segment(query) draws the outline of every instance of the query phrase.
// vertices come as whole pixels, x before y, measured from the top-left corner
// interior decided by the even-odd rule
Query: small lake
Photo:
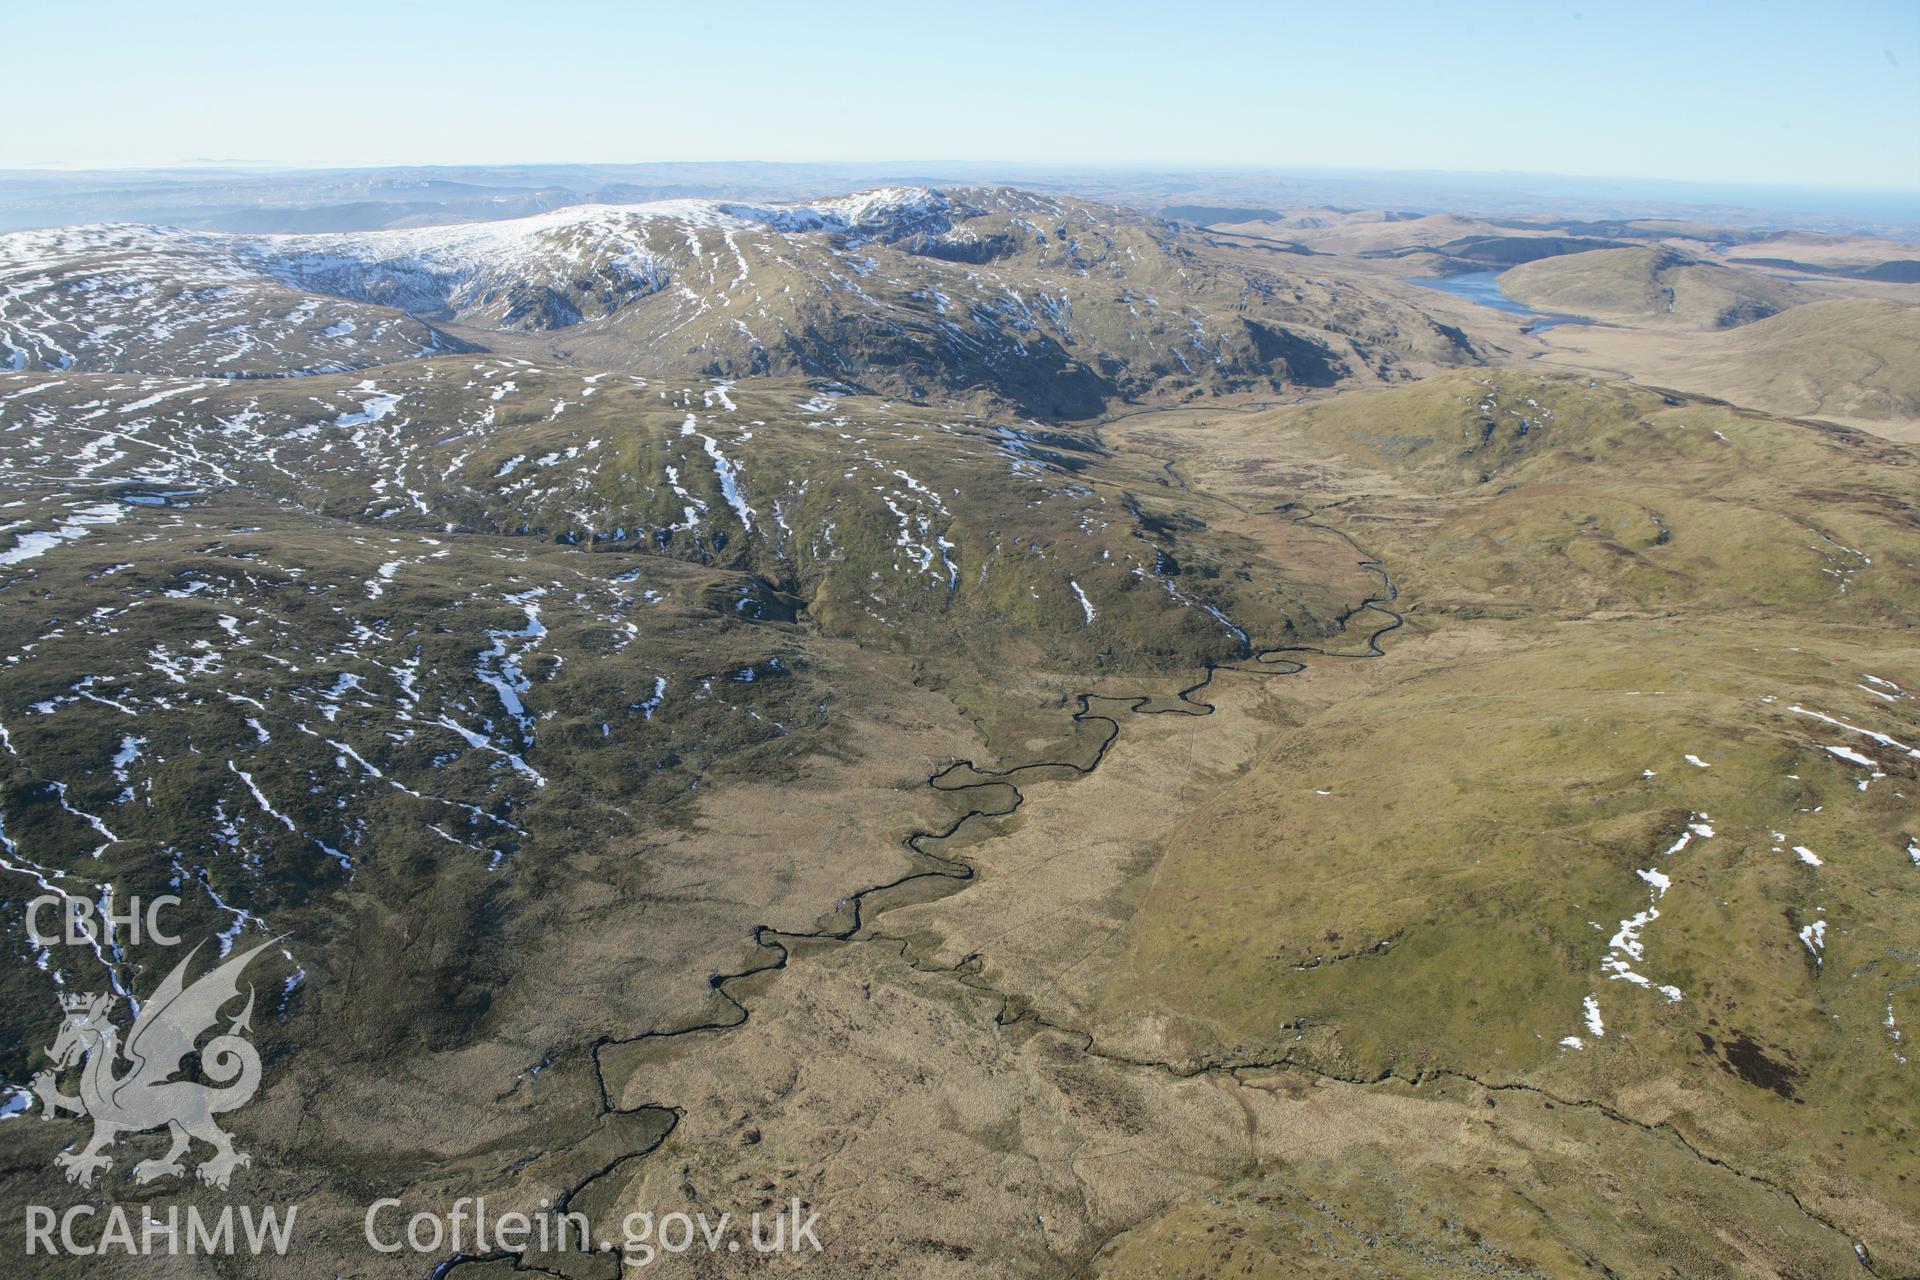
[[[1408,283],[1445,292],[1509,314],[1534,318],[1534,322],[1524,326],[1523,332],[1535,334],[1560,325],[1594,323],[1589,318],[1566,314],[1540,312],[1507,296],[1498,285],[1498,271],[1477,271],[1449,276],[1411,279]]]

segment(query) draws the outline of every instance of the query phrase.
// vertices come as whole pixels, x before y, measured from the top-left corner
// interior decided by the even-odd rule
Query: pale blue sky
[[[1739,4],[1587,0],[1443,5],[1377,2],[1152,4],[977,1],[918,6],[849,0],[713,3],[500,2],[126,3],[14,5],[5,20],[7,129],[0,137],[0,166],[170,164],[202,158],[309,166],[693,160],[977,160],[1166,167],[1248,166],[1487,170],[1920,189],[1920,0],[1752,0]]]

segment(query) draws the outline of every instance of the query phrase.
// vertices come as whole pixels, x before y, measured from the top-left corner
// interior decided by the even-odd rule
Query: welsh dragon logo
[[[122,1047],[119,1028],[109,1021],[117,999],[110,994],[61,996],[66,1019],[49,1053],[55,1066],[38,1074],[31,1084],[49,1120],[63,1110],[94,1120],[93,1135],[81,1150],[63,1152],[54,1158],[71,1182],[90,1187],[97,1172],[113,1164],[107,1151],[124,1134],[170,1129],[172,1146],[162,1158],[139,1161],[132,1170],[136,1184],[186,1174],[182,1160],[195,1138],[215,1149],[194,1171],[202,1182],[225,1189],[234,1170],[250,1162],[214,1118],[247,1104],[260,1084],[262,1062],[248,1039],[254,994],[249,986],[245,1007],[202,1047],[197,1042],[218,1022],[221,1009],[240,996],[239,979],[243,968],[271,942],[231,957],[189,985],[184,974],[198,949],[196,945],[144,1003],[135,1004],[137,1015]],[[58,1075],[82,1061],[77,1098],[60,1093]],[[198,1052],[199,1073],[213,1084],[176,1079],[188,1057]]]

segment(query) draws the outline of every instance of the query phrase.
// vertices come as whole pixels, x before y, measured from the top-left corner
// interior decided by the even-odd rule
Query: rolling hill
[[[1696,354],[1696,376],[1738,402],[1764,407],[1772,412],[1871,420],[1920,419],[1920,306],[1869,299],[1834,299],[1809,304],[1736,331]]]
[[[1889,300],[1848,298],[1814,301],[1734,330],[1715,332],[1637,331],[1596,326],[1562,327],[1546,335],[1554,362],[1609,371],[1628,370],[1640,381],[1718,397],[1770,413],[1820,417],[1909,441],[1920,437],[1920,306]]]
[[[1499,284],[1509,296],[1542,310],[1653,324],[1672,324],[1701,329],[1727,329],[1750,323],[1819,297],[1816,292],[1754,272],[1729,268],[1671,248],[1647,246],[1594,250],[1527,263],[1502,273]]]

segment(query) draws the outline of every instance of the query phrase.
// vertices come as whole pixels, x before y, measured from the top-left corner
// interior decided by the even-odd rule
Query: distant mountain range
[[[980,391],[1030,414],[1084,418],[1115,397],[1179,397],[1204,392],[1292,390],[1395,381],[1478,358],[1465,336],[1413,307],[1295,269],[1295,260],[1245,262],[1188,229],[1114,207],[1000,188],[894,187],[807,204],[709,200],[576,207],[503,222],[356,233],[256,236],[123,225],[15,233],[0,242],[0,359],[19,369],[121,370],[154,374],[267,376],[356,368],[439,351],[490,349],[538,359],[591,359],[603,367],[719,377],[801,374],[900,397]]]
[[[1702,220],[1744,229],[1794,227],[1830,232],[1907,235],[1920,231],[1920,192],[1777,188],[1521,174],[1299,170],[1182,171],[970,162],[785,163],[733,162],[574,165],[431,166],[330,170],[217,167],[86,171],[53,169],[0,171],[0,231],[100,222],[132,221],[241,232],[333,232],[522,217],[569,205],[702,198],[770,201],[804,199],[881,185],[978,186],[1005,185],[1130,205],[1193,221],[1245,221],[1271,215],[1278,208],[1314,205],[1456,213],[1488,217],[1622,218],[1656,216]]]

